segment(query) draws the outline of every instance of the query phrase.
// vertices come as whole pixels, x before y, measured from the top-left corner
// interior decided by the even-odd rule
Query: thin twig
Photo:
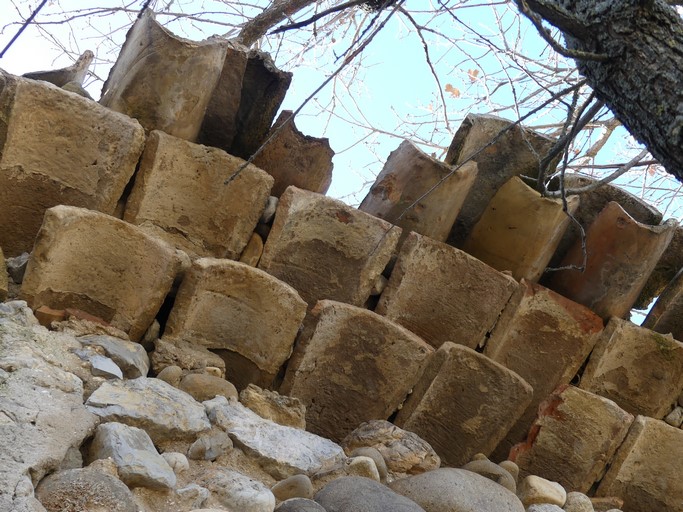
[[[23,32],[47,2],[47,0],[43,0],[35,9],[31,14],[22,24],[22,25],[17,32],[0,53],[0,58],[2,58],[9,48],[10,48]]]

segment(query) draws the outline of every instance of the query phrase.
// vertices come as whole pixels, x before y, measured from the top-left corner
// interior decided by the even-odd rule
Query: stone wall
[[[0,299],[24,299],[44,326],[67,332],[54,347],[16,346],[0,354],[3,383],[29,389],[41,364],[50,370],[41,382],[56,395],[48,414],[69,410],[80,427],[67,436],[69,418],[25,423],[10,403],[1,401],[12,435],[28,444],[26,462],[19,464],[9,444],[2,448],[10,477],[0,492],[0,505],[41,510],[30,489],[51,472],[81,471],[82,463],[63,462],[83,445],[93,460],[112,458],[123,483],[138,490],[135,505],[144,510],[165,510],[154,491],[189,505],[207,503],[245,510],[271,510],[267,496],[260,509],[231,502],[218,489],[241,481],[223,466],[206,468],[198,489],[176,485],[174,443],[188,443],[185,452],[208,463],[235,445],[255,457],[273,483],[294,475],[309,474],[320,487],[334,476],[360,474],[364,461],[345,462],[337,443],[359,436],[357,427],[379,421],[418,434],[436,463],[418,470],[391,470],[393,476],[442,467],[458,467],[490,457],[518,465],[521,478],[539,476],[593,497],[593,510],[605,503],[620,504],[624,512],[683,511],[683,342],[680,228],[611,184],[563,203],[539,195],[519,177],[533,175],[534,154],[550,147],[554,141],[496,117],[471,115],[456,134],[445,163],[437,161],[406,142],[393,152],[359,210],[323,195],[330,181],[332,152],[326,140],[301,135],[286,113],[272,124],[291,77],[275,68],[268,56],[217,40],[195,43],[177,39],[158,26],[149,12],[136,23],[108,80],[101,104],[46,83],[0,73]],[[262,419],[234,400],[255,386],[282,393],[268,413],[297,434],[270,427],[268,450],[257,432]],[[112,447],[128,443],[132,452],[156,453],[156,473],[140,475],[120,461]],[[20,302],[7,302],[6,314],[38,337],[47,335]],[[654,295],[661,295],[642,328],[628,321],[629,309]],[[60,441],[47,459],[38,455],[40,437]],[[572,231],[564,207],[585,225],[585,241]],[[278,436],[295,446],[287,456],[277,454]],[[43,506],[50,509],[50,482],[41,483]],[[251,165],[245,161],[267,138],[270,142]],[[399,483],[391,487],[429,509]],[[96,478],[89,472],[61,476],[73,480]],[[289,394],[299,412],[281,404]],[[58,363],[50,353],[58,348],[66,355]],[[97,478],[111,477],[112,469],[100,469]],[[448,481],[460,473],[438,473]]]

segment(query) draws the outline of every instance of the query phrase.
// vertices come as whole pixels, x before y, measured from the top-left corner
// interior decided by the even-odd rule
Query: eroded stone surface
[[[208,367],[217,367],[224,376],[225,374],[225,363],[221,357],[211,352],[203,346],[198,346],[190,342],[179,339],[173,339],[161,338],[154,341],[154,350],[151,354],[151,362],[154,373],[158,374],[167,367],[176,366],[182,370],[187,371],[203,371]]]
[[[663,290],[649,312],[642,326],[663,334],[671,334],[676,340],[683,340],[683,315],[680,314],[683,309],[683,266],[681,268],[671,281]]]
[[[281,395],[275,391],[264,389],[250,383],[239,395],[240,402],[263,418],[270,420],[282,425],[305,429],[305,418],[306,408],[298,398]]]

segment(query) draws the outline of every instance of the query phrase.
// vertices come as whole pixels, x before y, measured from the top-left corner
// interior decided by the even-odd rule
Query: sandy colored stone
[[[540,160],[555,145],[555,140],[542,134],[522,127],[508,120],[490,115],[469,114],[464,120],[453,138],[444,161],[449,165],[459,165],[470,160],[477,163],[478,172],[474,183],[449,236],[448,243],[460,247],[498,189],[512,177],[521,175],[535,178],[538,174]]]
[[[342,439],[362,422],[374,419],[386,419],[396,410],[417,380],[425,367],[433,349],[413,333],[370,311],[334,301],[320,301],[310,312],[305,322],[305,329],[299,338],[279,392],[299,398],[306,405],[306,425],[310,431],[337,441]]]
[[[211,399],[217,396],[224,396],[227,398],[237,399],[238,395],[235,386],[223,378],[202,373],[192,373],[184,376],[181,380],[178,387],[187,393],[199,402]]]
[[[256,233],[253,232],[247,244],[239,257],[239,261],[253,267],[257,266],[263,251],[264,243],[261,237]]]
[[[238,262],[208,258],[202,258],[194,262],[192,268],[185,275],[166,326],[165,335],[182,339],[191,343],[213,349],[225,349],[237,352],[267,372],[275,373],[290,355],[300,325],[306,313],[306,304],[293,288],[263,271]]]
[[[445,341],[451,341],[473,348],[482,342],[486,333],[492,329],[506,305],[511,308],[521,297],[518,283],[512,278],[495,270],[464,252],[412,232],[404,243],[386,288],[383,292],[375,311],[412,331],[437,349]]]
[[[155,20],[154,13],[147,8],[138,18],[126,35],[126,40],[103,86],[101,104],[111,109],[139,120],[146,130],[161,130],[171,135],[187,140],[194,141],[198,135],[211,95],[219,80],[226,54],[226,44],[213,39],[201,42],[194,42],[175,36]]]
[[[444,463],[450,466],[459,466],[468,463],[476,453],[490,454],[527,407],[532,397],[532,388],[518,375],[472,349],[447,341],[435,353],[417,384],[396,417],[395,422],[400,427],[417,434],[431,445]]]
[[[272,388],[276,376],[275,372],[266,371],[260,368],[255,362],[235,351],[220,349],[212,349],[212,352],[221,358],[225,367],[226,377],[236,388],[240,392],[246,388],[249,384],[253,384],[263,388]]]
[[[680,512],[683,508],[683,482],[680,477],[681,460],[683,460],[683,430],[674,428],[658,420],[642,416],[638,416],[633,423],[626,438],[613,459],[609,469],[597,490],[596,496],[618,496],[624,499],[623,512],[642,512],[663,511]]]
[[[187,372],[192,371],[204,371],[208,367],[218,367],[224,377],[225,373],[225,364],[221,357],[211,352],[204,347],[179,339],[160,338],[154,341],[154,350],[150,355],[150,359],[153,372],[158,374],[167,367],[176,366]]]
[[[463,250],[500,271],[509,270],[516,280],[525,279],[535,282],[541,277],[570,221],[570,217],[565,213],[562,200],[545,197],[527,185],[518,177],[513,177],[500,188],[491,200],[463,245]],[[566,199],[568,213],[572,214],[579,205],[579,196],[572,196]]]
[[[44,305],[55,309],[76,308],[97,316],[127,333],[132,341],[139,340],[153,320],[170,289],[180,264],[180,259],[169,245],[144,233],[134,226],[104,214],[84,209],[66,206],[57,206],[46,211],[22,285],[21,295],[34,310]]]
[[[137,121],[104,108],[92,101],[64,91],[48,83],[19,78],[0,71],[0,158],[0,243],[7,257],[30,251],[46,210],[60,204],[77,206],[112,214],[128,182],[133,174],[144,144],[144,131]]]
[[[548,480],[535,475],[529,475],[520,482],[517,494],[526,508],[533,504],[551,504],[563,507],[567,498],[567,494],[565,490],[559,483]]]
[[[531,474],[559,483],[567,491],[588,492],[595,482],[599,481],[617,449],[625,437],[634,417],[620,408],[612,401],[572,386],[561,386],[539,406],[539,414],[525,442],[514,446],[509,458],[518,464],[521,478]]]
[[[623,409],[635,415],[641,414],[661,419],[670,411],[683,387],[683,343],[618,318],[612,318],[592,353],[581,380],[581,388],[613,400]]]
[[[266,172],[251,165],[241,170],[235,179],[226,185],[224,181],[237,173],[244,161],[221,150],[188,142],[154,130],[149,136],[132,191],[127,203],[124,218],[127,222],[139,225],[193,257],[206,256],[221,258],[238,259],[248,242],[265,206],[273,180]]]
[[[376,280],[388,262],[399,238],[401,230],[382,220],[348,206],[340,201],[290,186],[281,196],[273,226],[264,248],[259,267],[294,287],[311,308],[320,299],[330,299],[362,307],[367,299]]]
[[[663,334],[671,334],[676,340],[683,340],[683,316],[680,311],[683,311],[683,266],[678,272],[663,290],[650,310],[642,326]]]
[[[586,267],[584,273],[577,270],[565,270],[554,272],[548,281],[547,286],[565,296],[590,308],[606,321],[612,316],[624,318],[628,315],[657,262],[672,238],[678,223],[671,219],[658,226],[652,226],[639,223],[629,216],[617,202],[610,202],[599,214],[586,232]],[[561,262],[561,266],[582,265],[584,257],[581,242],[577,241],[569,250]]]
[[[485,347],[484,354],[517,374],[533,387],[533,399],[523,414],[507,434],[494,453],[494,459],[506,459],[512,446],[524,440],[537,412],[538,406],[557,386],[570,383],[592,350],[603,328],[602,320],[586,307],[571,301],[544,287],[522,280],[524,294],[518,307],[507,308],[496,325]]]
[[[334,152],[330,147],[328,139],[306,136],[298,130],[293,119],[289,120],[293,113],[289,109],[281,112],[271,129],[267,137],[274,136],[260,154],[256,156],[253,162],[259,168],[263,169],[275,178],[272,195],[279,198],[290,184],[304,190],[325,194],[331,184],[333,167],[332,160]]]
[[[359,209],[388,221],[403,228],[404,238],[411,230],[441,242],[445,242],[477,175],[477,164],[471,161],[458,168],[444,163],[424,153],[409,141],[404,141],[389,156],[382,170],[359,207]]]
[[[270,420],[282,425],[305,429],[305,419],[306,409],[302,402],[298,398],[281,395],[275,391],[264,389],[252,384],[250,384],[240,392],[239,397],[241,403],[262,417]]]
[[[664,290],[675,277],[683,266],[683,226],[680,226],[675,229],[674,235],[670,243],[660,258],[655,268],[649,277],[647,282],[634,306],[637,309],[646,309],[653,299],[661,295]]]

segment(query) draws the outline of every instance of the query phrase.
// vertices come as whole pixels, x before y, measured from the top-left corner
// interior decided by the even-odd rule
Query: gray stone
[[[303,498],[292,498],[281,503],[275,508],[275,512],[326,512],[325,508],[315,502],[315,501]]]
[[[502,467],[485,458],[478,460],[474,460],[464,465],[462,468],[466,470],[471,471],[487,478],[499,484],[514,493],[517,487],[515,479],[511,473]]]
[[[263,469],[277,479],[282,479],[295,474],[311,474],[329,469],[345,458],[342,448],[331,441],[300,429],[281,425],[262,418],[238,402],[231,402],[223,397],[217,397],[212,400],[204,402],[210,420],[228,433],[235,444],[258,462]]]
[[[194,438],[197,434],[211,428],[202,406],[187,394],[158,379],[141,377],[136,379],[103,383],[89,398],[86,403],[87,408],[105,421],[117,421],[144,429],[155,442],[165,440]]]
[[[85,345],[93,345],[101,347],[104,351],[106,355],[114,361],[122,371],[124,376],[129,379],[133,379],[139,377],[146,377],[150,367],[149,357],[141,344],[105,335],[89,335],[79,337],[78,341]]]
[[[411,499],[423,507],[426,512],[524,512],[524,507],[515,494],[487,478],[463,469],[443,468],[394,481],[388,485],[393,490]]]
[[[359,447],[352,451],[349,456],[352,458],[362,456],[371,458],[374,462],[380,479],[380,482],[385,483],[388,475],[388,470],[386,462],[380,451],[373,447]]]
[[[123,378],[123,373],[113,360],[107,357],[96,354],[91,354],[87,359],[91,366],[91,371],[94,376],[99,376],[108,379],[116,378],[121,379]]]
[[[564,512],[564,510],[558,506],[553,504],[549,504],[545,503],[546,504],[533,504],[527,507],[526,512]]]
[[[327,512],[426,512],[418,504],[392,491],[385,486],[371,479],[360,477],[342,477],[329,483],[315,495],[315,501],[324,507]]]
[[[261,483],[246,476],[239,472],[224,468],[214,468],[202,474],[198,483],[209,490],[221,505],[232,511],[247,512],[273,512],[276,501],[272,492]]]
[[[224,453],[233,448],[233,443],[227,434],[223,431],[213,427],[210,431],[202,433],[190,446],[188,450],[188,458],[195,460],[214,460]]]
[[[166,452],[161,455],[166,462],[176,474],[184,472],[189,469],[189,463],[187,458],[184,454],[177,452]]]
[[[308,476],[300,474],[301,475],[294,475],[283,480],[274,485],[271,490],[278,501],[285,501],[291,498],[312,498],[314,493],[311,480]]]
[[[163,490],[141,487],[137,487],[132,490],[136,500],[140,512],[177,512],[200,508],[210,499],[210,493],[207,489],[196,484],[191,484],[187,486],[179,489],[167,489]]]
[[[580,492],[573,491],[568,493],[566,501],[563,507],[564,512],[594,512],[594,508],[590,498],[584,494]]]
[[[679,428],[683,425],[683,407],[677,405],[664,419],[665,422],[672,426]]]
[[[30,255],[27,251],[18,256],[10,258],[6,258],[5,261],[7,272],[9,276],[17,285],[22,283],[27,264],[30,257]]]
[[[130,487],[142,486],[156,489],[173,488],[176,483],[176,478],[173,470],[166,461],[157,451],[152,441],[145,431],[135,427],[131,427],[120,423],[112,422],[99,425],[90,448],[90,459],[102,459],[111,458],[117,466],[121,480]]]

